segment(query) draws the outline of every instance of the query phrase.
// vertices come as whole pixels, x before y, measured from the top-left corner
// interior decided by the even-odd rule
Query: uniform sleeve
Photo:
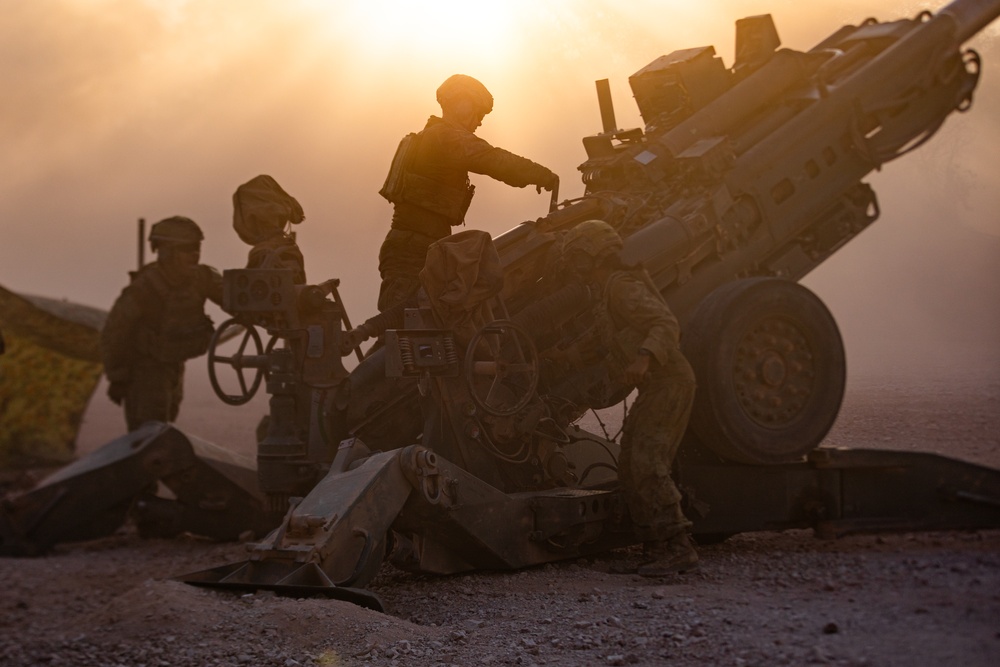
[[[137,292],[134,286],[130,285],[125,288],[112,307],[101,333],[101,346],[102,358],[106,375],[111,382],[123,382],[129,380],[130,367],[134,361],[135,355],[134,343],[142,317],[142,313]]]
[[[646,283],[634,276],[626,275],[612,282],[609,305],[614,316],[631,328],[641,333],[643,342],[638,347],[648,349],[660,364],[667,364],[670,352],[679,348],[680,328],[677,319],[659,296],[653,293]]]
[[[460,156],[461,166],[468,171],[489,176],[514,187],[524,187],[528,185],[544,185],[550,183],[556,176],[551,170],[526,158],[493,146],[483,139],[470,132],[456,132],[446,139],[454,154]]]
[[[206,298],[210,300],[217,305],[222,306],[223,290],[223,282],[221,273],[213,267],[202,264],[202,270],[205,287]]]

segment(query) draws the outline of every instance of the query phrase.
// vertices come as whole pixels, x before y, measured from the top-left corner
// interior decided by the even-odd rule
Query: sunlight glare
[[[372,54],[406,53],[410,57],[433,57],[458,50],[479,55],[493,54],[501,58],[511,55],[508,51],[519,21],[528,16],[529,8],[525,0],[507,0],[503,2],[479,3],[466,0],[436,0],[421,2],[394,0],[354,0],[344,3],[331,3],[318,0],[309,4],[317,14],[328,8],[328,19],[343,24],[338,27],[339,34],[347,33],[358,48]]]

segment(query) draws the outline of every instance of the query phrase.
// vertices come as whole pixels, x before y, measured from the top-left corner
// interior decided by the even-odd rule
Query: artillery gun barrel
[[[954,37],[956,45],[962,44],[984,28],[1000,15],[1000,0],[956,0],[940,10],[936,16],[943,18],[947,17],[954,21]]]
[[[931,59],[950,49],[956,49],[1000,16],[1000,0],[955,0],[923,24],[901,39],[898,43],[887,49],[862,70],[861,78],[866,81],[861,85],[870,85],[870,81],[886,82],[884,77],[902,68],[909,70],[923,66]]]

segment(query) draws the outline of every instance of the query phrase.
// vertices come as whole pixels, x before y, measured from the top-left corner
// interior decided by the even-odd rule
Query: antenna
[[[142,269],[144,265],[145,239],[145,218],[138,218],[138,269]]]

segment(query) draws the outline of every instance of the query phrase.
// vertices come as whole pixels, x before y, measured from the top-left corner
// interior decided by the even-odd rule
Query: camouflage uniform
[[[254,245],[248,254],[247,269],[289,269],[293,271],[293,283],[297,285],[306,285],[306,276],[304,266],[304,258],[293,236],[281,234],[273,236]]]
[[[620,379],[624,369],[642,349],[651,356],[648,374],[638,386],[638,397],[627,415],[623,430],[619,463],[619,477],[639,538],[646,542],[671,539],[691,526],[680,510],[681,496],[670,475],[671,465],[687,425],[694,397],[695,381],[693,370],[679,349],[679,324],[669,308],[653,288],[643,269],[613,272],[601,289],[595,318],[603,347],[608,350],[611,380]]]
[[[203,310],[206,298],[221,305],[222,291],[221,275],[211,267],[199,264],[183,277],[171,277],[156,261],[132,274],[132,281],[122,292],[111,309],[100,338],[106,374],[111,384],[109,394],[113,400],[124,400],[126,422],[130,432],[149,420],[172,422],[177,418],[183,390],[184,360],[206,353],[213,331],[212,322]]]
[[[427,249],[432,243],[451,234],[451,227],[462,225],[475,188],[469,183],[469,172],[486,175],[515,187],[534,185],[549,187],[558,180],[554,173],[540,164],[493,146],[469,129],[449,119],[431,116],[423,130],[413,136],[414,143],[408,154],[401,193],[397,197],[383,193],[394,205],[391,228],[379,250],[379,269],[382,280],[378,303],[379,310],[385,310],[416,292],[420,284],[417,276],[424,265]],[[484,114],[492,110],[492,97],[478,81],[456,74],[438,89],[438,99],[444,109],[449,102],[442,94],[451,97],[463,94],[464,89],[472,86]]]

